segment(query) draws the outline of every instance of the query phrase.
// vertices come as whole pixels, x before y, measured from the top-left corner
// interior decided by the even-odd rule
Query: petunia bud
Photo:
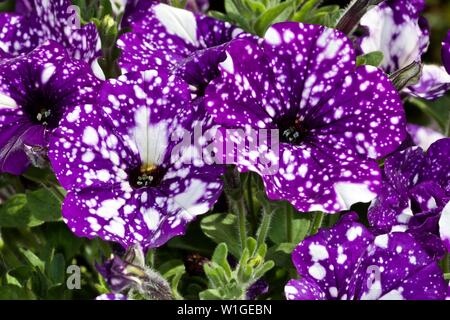
[[[170,286],[167,282],[159,273],[145,266],[145,260],[143,250],[139,245],[135,245],[128,250],[122,259],[116,256],[102,264],[104,265],[97,266],[98,271],[102,274],[111,290],[115,293],[121,293],[128,292],[128,296],[133,299],[160,300],[172,300],[172,295]]]
[[[422,69],[422,64],[419,62],[413,62],[404,68],[392,73],[389,77],[392,82],[397,90],[400,91],[404,88],[417,83],[421,77]]]

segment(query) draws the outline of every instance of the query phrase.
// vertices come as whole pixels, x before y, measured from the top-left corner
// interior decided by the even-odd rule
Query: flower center
[[[40,112],[37,113],[36,117],[37,121],[41,123],[41,124],[45,126],[48,125],[48,121],[50,120],[51,110],[48,110],[44,108],[42,108]]]
[[[129,175],[130,183],[133,188],[137,189],[145,187],[155,187],[159,185],[163,178],[165,173],[164,169],[158,166],[150,164],[144,164],[132,170]]]
[[[292,144],[299,144],[303,141],[307,134],[308,130],[299,119],[288,117],[290,118],[285,118],[278,121],[277,124],[281,134],[280,138],[281,142]]]
[[[47,97],[43,93],[39,92],[32,92],[28,94],[27,100],[25,106],[25,111],[30,118],[31,122],[44,126],[50,129],[57,128],[61,116],[56,112],[55,103],[51,98]]]

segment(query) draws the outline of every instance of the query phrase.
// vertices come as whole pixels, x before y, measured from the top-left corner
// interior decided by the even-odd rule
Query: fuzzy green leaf
[[[222,242],[226,243],[227,247],[231,254],[237,258],[240,254],[240,246],[238,237],[237,226],[237,219],[235,215],[229,214],[218,213],[209,215],[203,218],[201,222],[201,228],[204,234],[218,244]]]

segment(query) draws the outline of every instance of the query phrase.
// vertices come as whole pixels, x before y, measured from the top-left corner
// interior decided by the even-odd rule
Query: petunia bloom
[[[363,225],[356,221],[357,214],[350,213],[346,215],[333,227],[329,229],[321,229],[318,233],[303,240],[292,253],[292,260],[301,278],[290,280],[285,287],[285,292],[287,300],[437,300],[445,299],[447,286],[438,264],[430,258],[417,242],[407,233],[397,232],[375,236]]]
[[[160,246],[173,237],[184,233],[188,223],[211,208],[221,193],[222,187],[221,175],[224,171],[221,167],[206,164],[197,157],[197,149],[190,146],[180,148],[180,136],[193,131],[195,126],[204,126],[204,112],[191,103],[188,85],[176,76],[167,74],[162,71],[149,70],[144,73],[129,73],[106,83],[101,90],[97,108],[78,108],[63,120],[52,141],[54,146],[49,152],[50,160],[61,185],[69,191],[63,205],[62,212],[65,221],[76,235],[92,238],[98,236],[105,240],[115,241],[127,248],[136,243],[145,248]],[[193,159],[183,159],[186,154]]]
[[[242,32],[242,30],[222,21],[186,10],[176,8],[163,4],[158,4],[151,1],[140,1],[135,13],[128,18],[132,31],[121,36],[116,45],[122,50],[119,65],[124,73],[132,71],[142,71],[154,68],[168,69],[182,77],[191,85],[191,90],[198,95],[202,95],[205,87],[217,74],[217,64],[225,59],[223,46]]]
[[[429,29],[427,20],[420,16],[425,7],[425,0],[419,0],[407,1],[399,0],[389,0],[380,4],[366,13],[361,20],[360,24],[366,31],[359,41],[359,46],[363,53],[369,53],[375,51],[380,51],[384,53],[384,58],[380,66],[386,73],[392,73],[405,67],[415,61],[420,62],[429,45]],[[450,77],[442,66],[432,65],[425,64],[418,84],[405,88],[404,92],[410,95],[431,100],[441,97],[444,93],[450,89]]]
[[[72,58],[83,60],[90,63],[95,63],[95,59],[101,55],[101,42],[98,32],[94,23],[89,23],[83,26],[78,25],[79,19],[77,11],[69,0],[63,0],[47,1],[35,0],[33,1],[18,1],[16,11],[16,13],[0,13],[0,48],[4,55],[15,56],[29,52],[41,44],[48,40],[53,40],[64,46],[68,51]]]
[[[289,200],[299,211],[316,211],[335,212],[348,209],[355,202],[368,202],[375,197],[380,185],[381,176],[377,163],[372,159],[379,159],[396,149],[406,136],[404,111],[398,94],[386,76],[376,68],[368,66],[355,67],[355,55],[350,40],[341,32],[321,26],[287,22],[276,24],[269,28],[262,42],[257,42],[246,39],[237,39],[230,43],[226,50],[227,59],[219,65],[220,75],[206,88],[205,103],[215,122],[228,129],[240,129],[246,133],[237,138],[242,145],[238,159],[233,161],[241,171],[251,170],[262,176],[269,198]],[[245,139],[248,134],[264,129],[279,132],[279,151],[264,152],[263,147],[251,148]],[[266,174],[267,161],[274,163],[279,168]]]
[[[62,117],[73,108],[77,106],[92,106],[92,101],[95,94],[94,88],[100,83],[91,72],[89,65],[79,60],[71,60],[64,47],[50,40],[28,54],[12,59],[4,59],[0,63],[0,172],[7,172],[13,174],[22,174],[31,163],[45,161],[49,140]]]
[[[373,201],[368,213],[369,223],[381,232],[387,232],[391,230],[403,230],[412,234],[434,258],[439,259],[450,249],[450,162],[450,139],[446,138],[437,141],[430,146],[426,153],[420,147],[413,147],[396,153],[386,159],[384,166],[384,184],[379,196]]]

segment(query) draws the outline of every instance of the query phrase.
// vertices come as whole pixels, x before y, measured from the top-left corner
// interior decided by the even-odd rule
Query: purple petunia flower
[[[429,29],[427,20],[420,16],[425,7],[425,0],[419,0],[407,1],[399,0],[390,0],[382,3],[373,9],[368,11],[361,20],[360,24],[366,29],[366,33],[359,41],[359,45],[363,53],[369,53],[375,51],[381,51],[385,55],[380,67],[388,73],[392,73],[405,67],[415,61],[420,62],[423,54],[427,51],[429,44]],[[421,78],[418,84],[405,88],[404,91],[410,95],[430,100],[438,98],[450,89],[450,77],[443,67],[435,65],[424,65]]]
[[[232,26],[228,23],[209,17],[169,6],[148,1],[140,1],[135,13],[128,18],[133,31],[122,35],[116,44],[123,51],[118,63],[124,73],[132,71],[142,71],[152,68],[161,68],[171,70],[185,79],[191,86],[191,90],[199,95],[203,93],[204,87],[217,75],[217,64],[225,59],[223,46],[243,31]]]
[[[292,254],[292,260],[301,278],[290,280],[285,287],[285,293],[288,300],[390,300],[444,300],[446,293],[446,284],[441,270],[436,262],[428,256],[418,243],[407,233],[397,232],[375,236],[361,224],[356,221],[357,214],[351,213],[346,215],[331,229],[322,229],[315,235],[308,237],[299,244]]]
[[[279,154],[251,148],[245,140],[241,150],[243,156],[234,161],[240,170],[251,170],[262,175],[269,199],[287,199],[300,211],[319,211],[334,212],[347,209],[356,202],[368,202],[376,196],[382,176],[374,159],[378,159],[395,150],[406,136],[404,111],[399,97],[393,86],[384,74],[374,67],[366,66],[355,68],[355,55],[350,40],[341,32],[321,26],[287,22],[273,25],[267,32],[262,42],[258,43],[245,39],[238,39],[229,44],[226,50],[227,59],[219,65],[220,75],[207,89],[205,104],[217,123],[226,128],[240,128],[246,132],[264,129],[276,130],[280,136]],[[266,174],[265,159],[275,162],[278,168],[274,173]],[[256,157],[264,160],[256,163],[248,160]]]
[[[47,40],[53,40],[64,46],[68,51],[71,57],[91,63],[95,63],[96,59],[101,54],[101,43],[100,38],[94,23],[89,23],[84,26],[79,26],[79,18],[75,9],[69,0],[63,0],[47,1],[36,0],[32,1],[18,1],[16,11],[16,13],[0,13],[0,48],[6,55],[13,56],[29,52]],[[97,71],[98,69],[96,63],[95,66]]]
[[[82,61],[70,59],[64,47],[50,40],[28,54],[12,59],[5,59],[0,62],[0,171],[15,174],[22,174],[30,164],[45,158],[49,140],[62,117],[74,107],[92,106],[92,101],[95,94],[93,89],[99,82],[90,72],[90,67]]]
[[[391,230],[406,230],[413,235],[434,258],[439,259],[445,254],[445,245],[450,251],[450,161],[450,138],[445,138],[432,144],[426,153],[419,147],[414,147],[395,153],[386,160],[384,166],[384,178],[385,182],[379,196],[373,201],[368,214],[369,223],[381,232],[387,232]]]
[[[170,76],[162,71],[150,70],[143,73],[129,73],[105,84],[101,91],[98,103],[102,108],[78,108],[64,119],[59,127],[53,140],[54,148],[49,151],[50,160],[59,181],[69,192],[63,204],[63,215],[71,230],[79,236],[92,237],[99,236],[104,239],[118,242],[126,247],[139,242],[144,247],[158,247],[176,235],[183,234],[188,223],[198,215],[206,213],[216,201],[222,189],[222,168],[199,160],[197,149],[188,144],[179,149],[181,136],[199,126],[209,126],[203,122],[204,112],[191,103],[188,85],[176,76]]]

